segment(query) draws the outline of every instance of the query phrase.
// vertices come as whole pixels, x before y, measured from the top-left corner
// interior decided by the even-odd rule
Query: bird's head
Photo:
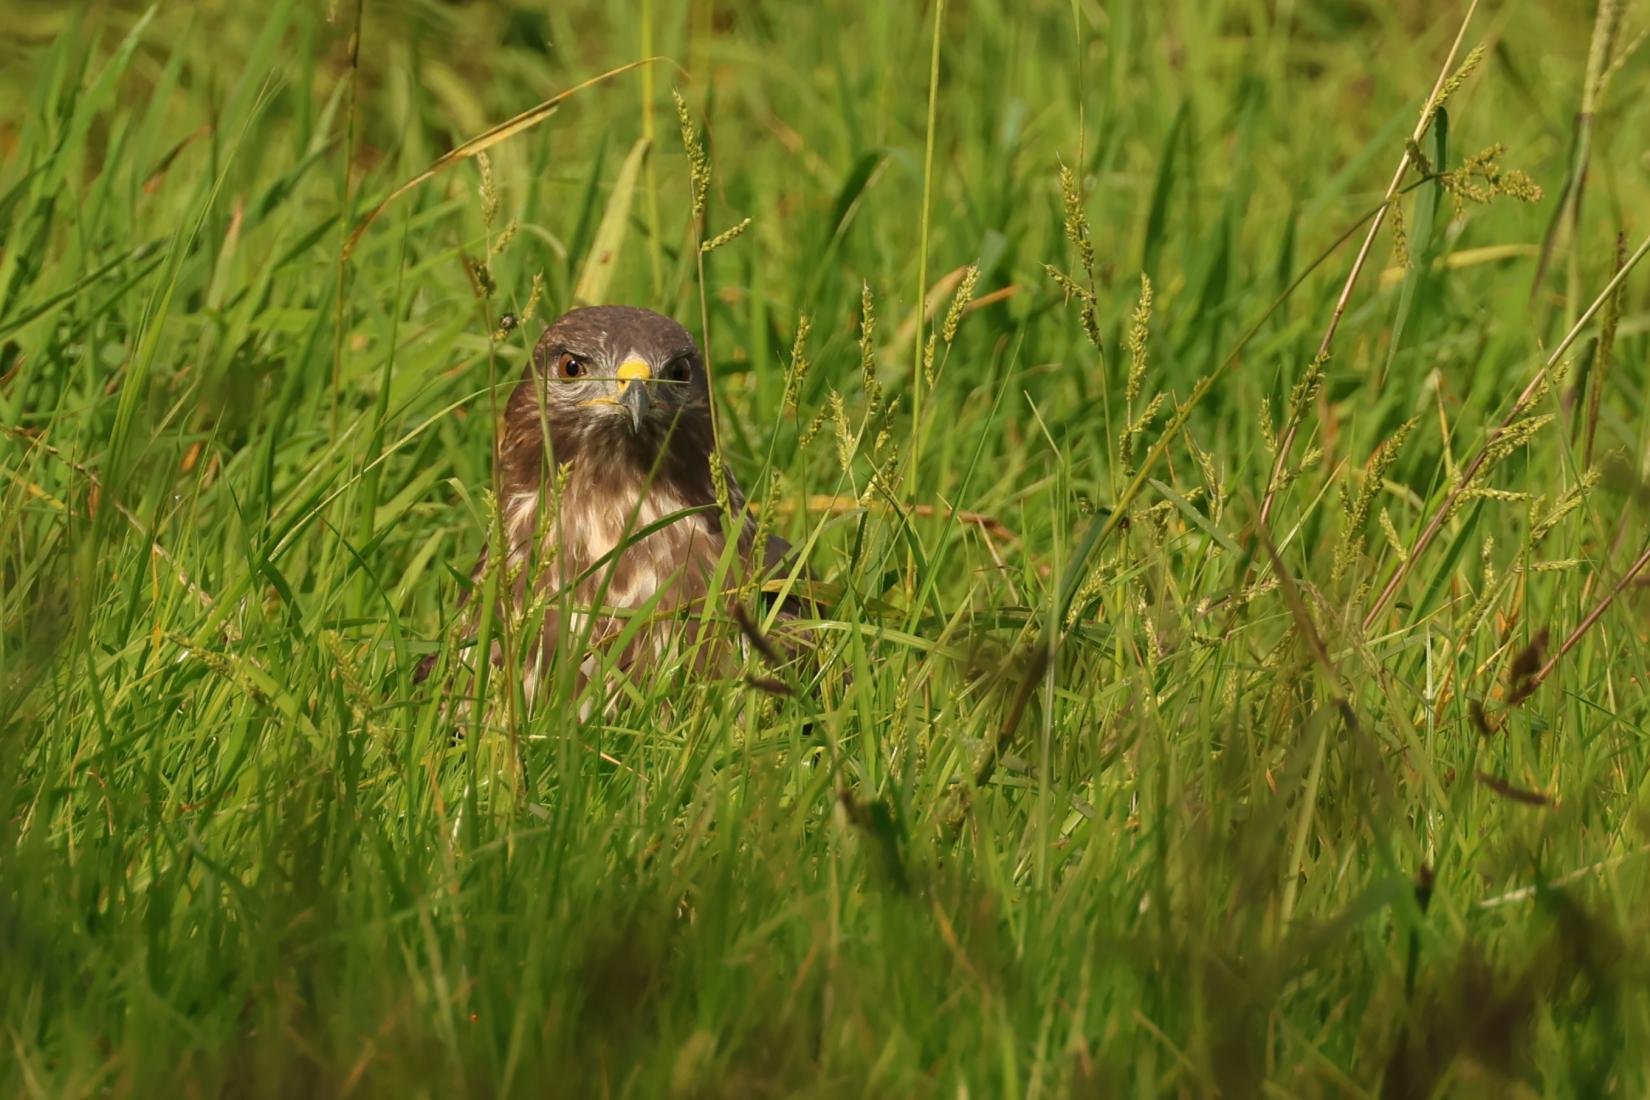
[[[567,433],[586,437],[628,434],[640,441],[660,437],[675,428],[690,428],[709,420],[709,394],[700,354],[689,332],[674,320],[641,308],[607,305],[573,309],[548,328],[534,349],[532,369],[541,383],[545,410],[553,435]]]

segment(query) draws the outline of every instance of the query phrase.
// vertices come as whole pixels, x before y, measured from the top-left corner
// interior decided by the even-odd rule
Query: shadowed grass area
[[[0,1082],[6,1095],[1219,1096],[1640,1095],[1650,1086],[1647,541],[1650,524],[1650,274],[1638,266],[1650,197],[1644,6],[1189,2],[1097,3],[495,5],[9,5],[0,76]],[[455,742],[445,702],[413,670],[450,641],[474,556],[490,535],[490,425],[545,323],[584,296],[666,311],[693,329],[714,369],[722,450],[769,528],[804,549],[824,604],[804,625],[822,672],[794,697],[767,690],[760,653],[726,682],[667,669],[581,721],[563,686],[527,703],[498,676],[483,730]],[[464,144],[576,87],[478,156]],[[705,612],[722,635],[742,628],[721,605]]]

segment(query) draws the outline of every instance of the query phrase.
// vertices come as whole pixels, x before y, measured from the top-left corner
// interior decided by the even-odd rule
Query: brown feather
[[[602,306],[574,310],[546,329],[501,416],[496,453],[500,507],[510,568],[520,573],[505,600],[510,611],[552,595],[541,621],[527,624],[523,658],[524,689],[531,696],[558,658],[577,661],[577,686],[582,692],[597,667],[596,650],[606,650],[628,622],[625,613],[651,607],[647,620],[616,657],[616,667],[634,676],[695,648],[700,607],[708,596],[728,537],[716,500],[709,459],[714,445],[709,393],[699,353],[686,329],[661,315],[630,307]],[[753,561],[754,524],[746,515],[736,535],[743,569],[773,570],[791,554],[784,540],[772,536]],[[650,366],[652,379],[642,384],[647,398],[639,420],[613,399],[625,385],[614,380],[620,363],[637,358]],[[730,672],[725,645],[695,650],[695,668]],[[729,472],[726,479],[733,514],[744,515],[744,497]],[[558,365],[570,355],[583,365],[577,377],[561,377]],[[487,568],[485,550],[477,564],[478,580]],[[639,533],[671,516],[677,517],[645,535]],[[793,600],[784,612],[793,617],[800,611]]]

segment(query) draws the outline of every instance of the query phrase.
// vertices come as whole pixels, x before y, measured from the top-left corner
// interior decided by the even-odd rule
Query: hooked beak
[[[617,403],[629,411],[634,431],[639,429],[650,404],[648,383],[652,380],[652,370],[646,362],[638,358],[630,358],[621,364],[616,371],[617,386],[616,393]]]
[[[615,374],[616,385],[612,395],[601,395],[579,403],[581,407],[602,406],[619,406],[629,412],[633,430],[638,432],[651,403],[649,388],[652,378],[651,367],[643,359],[633,357],[628,359],[619,366]]]

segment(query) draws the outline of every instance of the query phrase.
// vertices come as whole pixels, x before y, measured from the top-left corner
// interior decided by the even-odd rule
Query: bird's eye
[[[667,366],[664,372],[665,379],[678,383],[685,383],[690,380],[692,372],[692,364],[690,358],[684,355],[672,360]]]
[[[588,373],[588,365],[583,359],[571,353],[565,352],[557,358],[557,375],[564,380],[576,379]]]

